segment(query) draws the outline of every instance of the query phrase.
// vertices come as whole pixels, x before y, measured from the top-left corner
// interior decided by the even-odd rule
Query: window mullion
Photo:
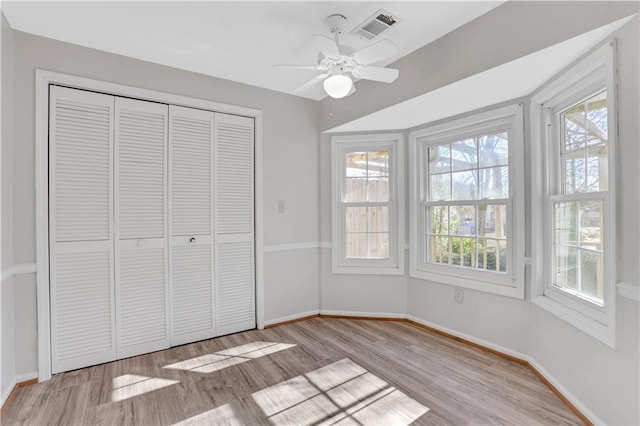
[[[582,192],[570,194],[555,195],[551,195],[547,198],[551,203],[568,202],[591,201],[606,201],[607,197],[607,191],[601,191],[597,192]]]
[[[340,204],[346,207],[383,207],[387,206],[391,208],[395,203],[392,201],[384,201],[382,202],[341,202]]]
[[[425,201],[423,202],[425,206],[463,206],[472,205],[476,206],[487,205],[496,205],[503,204],[507,205],[510,203],[510,199],[506,198],[499,199],[494,199],[462,200],[453,200],[445,201],[441,200],[435,201]]]
[[[453,164],[452,145],[448,143],[449,157],[449,197],[452,198],[453,196]],[[450,255],[449,261],[451,261],[451,252]],[[451,239],[449,238],[450,246],[451,244]]]
[[[366,210],[365,231],[366,235],[367,253],[367,258],[370,258],[372,256],[371,252],[370,225],[370,221],[371,207],[367,206],[365,212]],[[368,181],[367,184],[368,186]]]
[[[371,198],[370,194],[370,190],[369,169],[369,151],[367,151],[365,155],[365,161],[366,167],[365,165],[366,179],[366,198],[367,202],[369,202]]]
[[[575,203],[577,204],[576,213],[576,263],[577,266],[576,271],[576,279],[577,289],[582,295],[582,289],[583,285],[582,280],[582,264],[581,259],[582,259],[580,235],[581,235],[581,224],[580,226],[581,217],[579,203]]]

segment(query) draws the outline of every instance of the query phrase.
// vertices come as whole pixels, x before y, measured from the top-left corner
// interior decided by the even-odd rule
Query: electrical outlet
[[[285,213],[285,206],[286,208],[285,201],[280,200],[282,201],[278,201],[278,213],[283,214]]]
[[[464,290],[459,288],[455,288],[454,291],[454,299],[456,303],[462,304],[464,299]]]

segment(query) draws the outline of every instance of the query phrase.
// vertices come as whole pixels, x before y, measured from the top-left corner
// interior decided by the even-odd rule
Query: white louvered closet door
[[[114,97],[54,86],[50,87],[49,154],[50,287],[52,372],[55,373],[110,361],[116,358],[116,339],[114,294],[112,220],[113,193],[112,178]]]
[[[171,285],[172,323],[171,344],[176,345],[216,337],[216,329],[214,308],[213,257],[213,131],[214,113],[200,110],[175,106],[170,106],[170,185]]]
[[[215,171],[216,240],[215,261],[216,305],[218,336],[255,328],[255,284],[254,261],[254,119],[217,113],[215,119]]]
[[[117,356],[121,358],[149,352],[169,347],[169,320],[167,226],[166,214],[167,206],[167,169],[168,105],[122,98],[116,98],[115,109],[115,181],[116,297],[118,334],[117,345]]]

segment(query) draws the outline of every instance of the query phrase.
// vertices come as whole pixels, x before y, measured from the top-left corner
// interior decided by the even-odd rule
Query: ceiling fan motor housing
[[[343,26],[347,19],[344,15],[340,14],[334,14],[327,17],[325,22],[329,28],[331,33],[338,33],[338,34],[342,33]]]

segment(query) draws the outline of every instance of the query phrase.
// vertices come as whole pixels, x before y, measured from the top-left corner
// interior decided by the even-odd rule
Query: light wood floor
[[[0,420],[3,425],[22,424],[36,425],[45,424],[204,424],[355,424],[448,424],[571,425],[580,424],[579,419],[526,367],[402,322],[317,318],[266,330],[254,330],[57,375],[48,382],[21,388]]]

